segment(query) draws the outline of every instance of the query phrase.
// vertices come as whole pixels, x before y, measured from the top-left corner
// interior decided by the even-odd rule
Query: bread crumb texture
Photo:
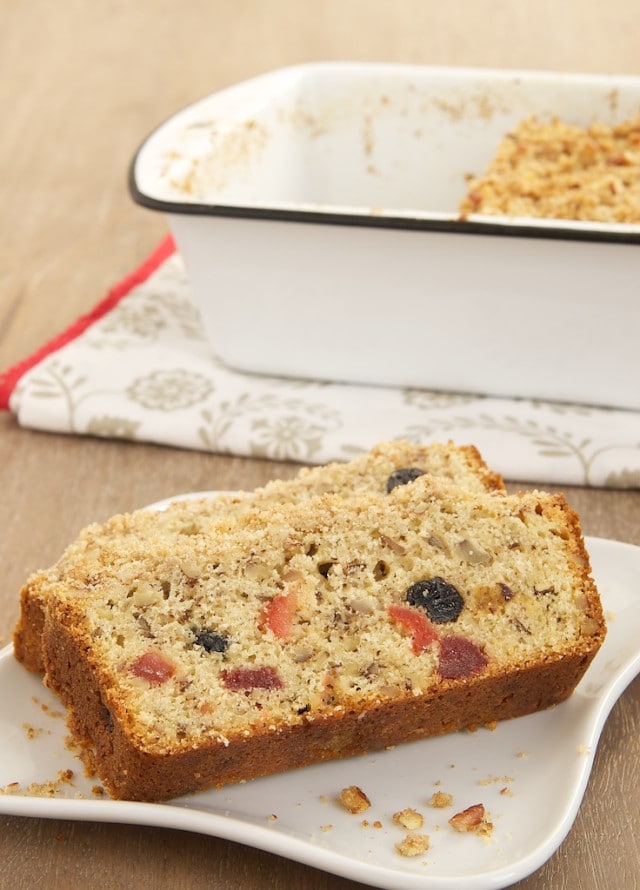
[[[153,535],[125,548],[104,546],[59,589],[52,605],[54,619],[70,629],[101,679],[106,699],[116,712],[126,711],[132,730],[146,749],[162,752],[198,744],[204,733],[222,742],[257,729],[305,723],[317,716],[421,695],[454,680],[507,671],[591,645],[602,629],[591,592],[582,579],[582,556],[566,535],[566,514],[559,502],[532,495],[522,498],[454,498],[419,490],[417,482],[384,505],[365,498],[347,511],[332,499],[320,499],[311,510],[284,509],[246,514],[244,525],[231,531],[217,525],[170,545]],[[444,608],[445,620],[431,618],[422,601]],[[433,597],[428,586],[407,601],[410,589],[433,581]],[[461,611],[451,619],[445,607],[450,597]],[[470,564],[466,545],[473,534],[475,561]],[[400,555],[387,545],[389,538],[403,548]]]
[[[357,786],[350,786],[341,790],[339,797],[340,803],[352,814],[359,814],[370,808],[370,801],[366,794]]]
[[[363,493],[384,496],[391,489],[425,474],[453,482],[466,490],[479,492],[504,489],[502,478],[488,467],[474,446],[455,446],[451,443],[434,443],[422,446],[400,440],[381,443],[368,452],[347,463],[333,463],[325,466],[301,469],[293,480],[275,480],[252,492],[219,495],[219,497],[175,503],[164,512],[141,510],[125,516],[117,516],[103,525],[93,524],[83,531],[53,567],[33,574],[21,590],[21,615],[14,633],[14,650],[17,658],[30,670],[42,672],[44,668],[41,643],[47,595],[58,582],[72,575],[75,569],[100,558],[100,549],[107,543],[123,548],[142,545],[152,537],[162,537],[167,547],[197,535],[212,521],[229,517],[237,519],[249,510],[258,508],[264,511],[286,504],[295,504],[320,495],[330,495],[348,500]],[[265,569],[264,564],[257,560],[245,570],[258,582]],[[137,596],[141,602],[146,594],[142,587]]]
[[[424,823],[424,818],[421,813],[411,808],[406,808],[393,814],[393,821],[404,828],[410,831],[414,831],[422,827]]]
[[[9,795],[15,795],[33,797],[47,797],[51,798],[56,797],[64,790],[65,786],[73,786],[74,772],[69,769],[59,771],[56,778],[43,782],[35,782],[25,786],[18,782],[10,783],[0,789],[0,794]]]
[[[447,792],[439,791],[432,795],[429,801],[430,806],[441,809],[449,807],[453,804],[453,796]]]
[[[38,589],[45,618],[41,642],[47,682],[69,708],[75,737],[96,752],[96,770],[113,795],[157,799],[323,759],[343,756],[528,712],[559,702],[573,690],[604,638],[605,626],[576,515],[561,496],[534,491],[508,496],[480,459],[470,461],[453,447],[453,478],[420,469],[419,458],[394,444],[349,465],[301,474],[315,481],[302,497],[284,483],[273,483],[274,499],[231,499],[226,508],[202,502],[175,504],[163,513],[138,512],[86,529],[54,568],[27,587],[31,597]],[[354,473],[354,491],[344,494]]]
[[[428,851],[430,846],[430,841],[429,836],[424,834],[408,833],[403,839],[395,844],[395,848],[400,855],[406,857],[414,857],[422,855]]]
[[[469,181],[466,196],[460,207],[463,216],[474,213],[520,217],[551,218],[608,223],[640,223],[640,116],[611,127],[597,122],[585,128],[570,126],[557,118],[547,122],[534,117],[526,118],[503,139],[485,173]]]

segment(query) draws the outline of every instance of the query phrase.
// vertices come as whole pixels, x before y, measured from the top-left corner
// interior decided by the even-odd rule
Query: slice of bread
[[[180,539],[197,531],[200,523],[213,517],[240,513],[255,506],[266,508],[283,503],[295,503],[305,498],[325,493],[334,493],[346,498],[363,491],[385,495],[388,486],[423,472],[447,479],[470,491],[503,490],[502,477],[488,468],[475,447],[441,443],[422,446],[403,441],[394,441],[381,444],[350,462],[303,469],[290,481],[276,480],[250,493],[228,494],[196,501],[175,503],[161,515],[144,510],[117,517],[102,525],[93,525],[84,530],[53,567],[36,573],[29,578],[20,595],[21,611],[14,635],[14,653],[27,669],[37,672],[43,671],[41,639],[44,616],[44,602],[50,587],[77,563],[84,561],[86,549],[114,538],[123,544],[136,538],[144,539],[149,532],[166,535],[167,540]]]
[[[470,492],[426,474],[384,496],[365,492],[346,498],[333,494],[309,497],[298,503],[247,509],[239,522],[234,514],[201,517],[188,534],[168,536],[151,522],[140,535],[87,538],[83,556],[51,583],[46,595],[43,646],[46,682],[67,707],[73,735],[89,752],[100,777],[114,798],[158,800],[325,760],[353,755],[411,740],[526,714],[559,703],[571,694],[605,637],[605,624],[577,517],[561,495]]]

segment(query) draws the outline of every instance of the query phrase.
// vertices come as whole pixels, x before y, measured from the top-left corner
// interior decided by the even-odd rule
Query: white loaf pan
[[[484,216],[458,217],[468,174],[481,174],[506,132],[527,115],[557,116],[570,125],[613,124],[640,113],[640,78],[353,63],[319,63],[278,70],[218,92],[180,111],[147,138],[132,161],[130,184],[136,202],[166,213],[189,275],[214,352],[229,366],[246,371],[305,378],[561,400],[640,409],[640,226]]]

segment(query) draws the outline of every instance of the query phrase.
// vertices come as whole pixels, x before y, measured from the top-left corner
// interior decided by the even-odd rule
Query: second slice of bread
[[[41,640],[44,617],[44,603],[50,587],[76,564],[85,560],[86,552],[113,539],[124,546],[128,540],[145,539],[151,528],[155,535],[164,535],[168,541],[179,541],[197,532],[201,524],[215,517],[235,515],[256,507],[267,509],[275,505],[298,502],[320,494],[334,494],[346,499],[363,492],[386,496],[392,474],[402,471],[422,472],[451,481],[468,491],[503,490],[502,478],[488,467],[475,447],[470,445],[457,446],[450,442],[419,445],[399,440],[379,444],[370,451],[349,462],[336,462],[323,466],[304,468],[291,480],[275,480],[252,492],[229,494],[189,501],[177,501],[161,514],[143,510],[114,517],[104,524],[94,524],[83,530],[54,566],[33,574],[22,588],[20,617],[14,633],[14,653],[27,669],[37,672],[43,671]]]

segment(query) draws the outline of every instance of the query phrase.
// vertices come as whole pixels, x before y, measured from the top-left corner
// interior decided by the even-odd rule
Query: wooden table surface
[[[640,74],[640,8],[635,0],[468,0],[208,0],[110,0],[101,4],[80,0],[0,0],[0,183],[0,370],[24,357],[88,308],[152,249],[166,231],[163,219],[134,205],[127,194],[126,173],[131,155],[149,129],[187,102],[250,75],[292,63],[324,59],[352,59]],[[83,524],[186,490],[248,488],[296,471],[291,465],[180,451],[158,447],[44,434],[18,428],[11,416],[0,416],[0,643],[8,643],[18,610],[17,592],[28,573],[53,561]],[[132,888],[251,890],[259,887],[352,890],[362,885],[232,843],[187,833],[140,827],[1,817],[0,822],[0,888]],[[568,839],[542,869],[516,885],[523,890],[638,887],[640,864],[640,681],[633,682],[616,705],[605,727],[584,801]],[[640,493],[568,489],[569,499],[582,515],[585,533],[640,544]]]

